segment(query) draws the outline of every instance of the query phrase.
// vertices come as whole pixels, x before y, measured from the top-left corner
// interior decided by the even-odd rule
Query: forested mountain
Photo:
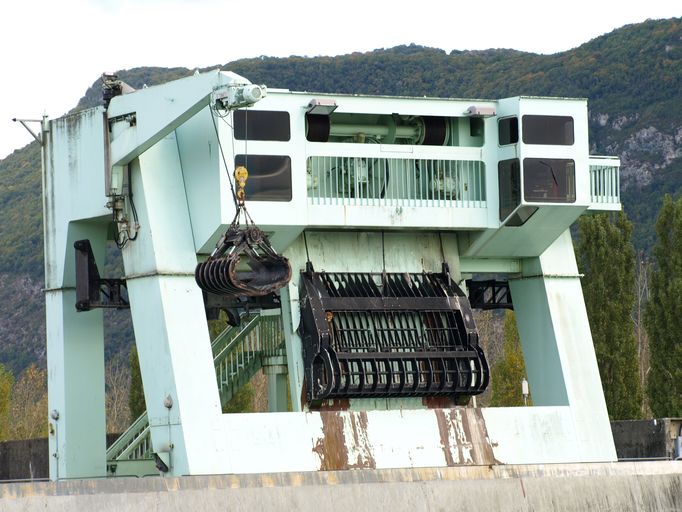
[[[324,92],[479,98],[498,98],[517,95],[536,95],[585,97],[589,99],[591,140],[591,151],[595,154],[619,155],[622,160],[622,194],[626,211],[635,224],[634,240],[638,249],[648,250],[653,241],[653,223],[664,193],[678,194],[682,188],[682,17],[626,26],[569,51],[550,55],[541,55],[506,49],[445,52],[441,50],[412,45],[332,57],[257,58],[240,60],[219,66],[271,87]],[[0,210],[3,220],[0,224],[0,360],[16,372],[31,362],[44,359],[44,313],[42,292],[42,251],[40,155],[39,147],[34,142],[0,161]],[[137,68],[118,72],[119,77],[136,88],[157,84],[188,75],[193,71],[183,68]],[[75,108],[85,108],[98,104],[101,97],[98,79]]]

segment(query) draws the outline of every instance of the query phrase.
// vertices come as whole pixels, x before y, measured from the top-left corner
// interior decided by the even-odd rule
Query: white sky
[[[38,119],[45,113],[54,118],[73,108],[86,90],[103,72],[145,66],[194,68],[223,64],[237,59],[257,56],[336,55],[413,43],[447,50],[509,48],[540,53],[553,53],[570,49],[621,26],[646,20],[682,16],[682,3],[678,0],[566,0],[481,0],[465,2],[454,0],[385,1],[347,0],[336,2],[300,0],[2,0],[0,6],[0,159],[31,141],[31,136],[12,117]]]

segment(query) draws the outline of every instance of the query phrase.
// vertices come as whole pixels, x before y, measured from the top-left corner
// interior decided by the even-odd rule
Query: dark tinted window
[[[470,131],[470,137],[480,137],[484,135],[484,119],[477,117],[469,117]]]
[[[521,199],[520,186],[520,165],[518,159],[502,160],[498,164],[499,203],[500,221],[506,219],[519,204]]]
[[[258,155],[235,155],[235,166],[241,165],[246,167],[249,173],[245,189],[247,201],[290,201],[292,197],[291,164],[290,156]]]
[[[538,209],[538,207],[524,205],[517,210],[507,221],[504,226],[513,227],[517,227],[521,226],[526,223]]]
[[[523,142],[527,144],[550,145],[572,145],[574,142],[574,127],[573,118],[568,116],[554,116],[524,115],[522,119],[523,121]]]
[[[244,109],[234,110],[234,132],[236,140],[277,141],[290,141],[290,120],[288,112],[274,111],[263,111]]]
[[[498,121],[499,139],[499,145],[505,145],[517,143],[519,138],[518,135],[518,119],[515,117],[511,117],[509,118],[502,119]]]
[[[524,200],[528,202],[549,202],[568,203],[575,202],[575,162],[570,159],[555,159],[527,158],[523,160],[524,192]]]

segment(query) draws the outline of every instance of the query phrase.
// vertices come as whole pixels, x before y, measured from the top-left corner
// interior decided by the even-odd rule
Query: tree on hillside
[[[492,379],[492,394],[491,405],[499,407],[524,406],[522,391],[522,381],[526,376],[525,364],[521,347],[519,336],[516,325],[515,317],[512,311],[505,311],[504,336],[503,356],[493,367],[491,371]]]
[[[129,403],[131,373],[130,366],[126,363],[125,358],[118,356],[109,361],[106,367],[105,375],[106,391],[106,427],[108,433],[120,433],[124,432],[131,422]]]
[[[254,396],[255,392],[252,384],[249,382],[240,388],[231,399],[222,409],[222,413],[237,413],[254,412]]]
[[[130,372],[131,378],[129,392],[129,412],[131,420],[134,421],[146,411],[146,407],[140,367],[137,349],[134,344],[129,354]]]
[[[30,366],[22,373],[13,390],[10,409],[9,439],[29,439],[46,437],[48,432],[47,374],[46,370],[40,368],[34,364]]]
[[[650,291],[649,287],[652,265],[651,260],[641,250],[637,257],[635,284],[635,295],[636,301],[633,313],[633,318],[637,343],[637,349],[640,372],[639,374],[640,386],[642,390],[646,389],[646,379],[650,366],[650,353],[649,338],[645,323],[645,309],[650,297]],[[648,394],[643,393],[643,405],[642,409],[644,417],[651,417],[651,411],[649,405]]]
[[[579,267],[584,276],[582,284],[588,316],[607,406],[611,420],[641,418],[641,391],[634,325],[631,316],[635,303],[635,256],[631,241],[632,225],[623,212],[615,214],[600,214],[581,217],[579,221],[580,240],[577,251]]]
[[[647,381],[647,391],[652,412],[655,417],[682,417],[682,197],[674,202],[670,196],[665,195],[656,226],[657,239],[653,252],[655,266],[651,276],[650,289],[650,299],[645,310],[645,320],[649,336],[650,350],[650,370]]]
[[[1,364],[0,365],[0,441],[8,440],[9,416],[14,379],[12,373]]]
[[[474,309],[473,311],[475,322],[479,336],[479,344],[487,358],[490,366],[494,367],[499,360],[503,357],[504,347],[504,311],[498,310],[486,310]],[[479,407],[485,407],[490,406],[492,397],[492,390],[493,386],[489,385],[483,393],[477,395],[476,402]],[[495,380],[495,374],[490,377]]]

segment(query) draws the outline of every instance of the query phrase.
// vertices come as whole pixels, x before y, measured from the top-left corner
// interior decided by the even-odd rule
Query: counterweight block
[[[468,300],[461,290],[449,277],[445,267],[443,273],[316,273],[309,264],[307,271],[302,272],[301,321],[307,398],[308,402],[333,398],[360,398],[430,396],[467,396],[479,394],[485,390],[489,381],[489,368],[483,352],[478,344],[478,335]]]

